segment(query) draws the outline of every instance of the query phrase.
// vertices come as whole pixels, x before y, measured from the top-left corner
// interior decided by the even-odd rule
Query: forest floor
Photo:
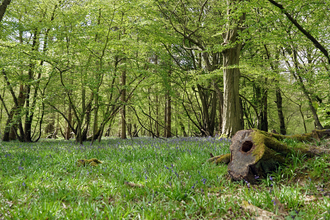
[[[330,219],[330,156],[326,155],[309,159],[305,156],[291,155],[287,158],[287,163],[280,166],[277,171],[260,180],[255,186],[245,181],[237,182],[231,181],[227,174],[227,165],[215,165],[204,162],[210,157],[210,153],[217,155],[229,153],[230,140],[215,138],[190,138],[155,139],[147,138],[138,138],[123,140],[110,138],[91,145],[87,141],[83,146],[77,145],[72,141],[56,140],[43,140],[37,143],[0,142],[0,219]],[[77,166],[77,160],[96,158],[104,162],[97,166]],[[292,140],[283,140],[292,147],[299,143]],[[317,145],[330,148],[326,141],[319,141]]]

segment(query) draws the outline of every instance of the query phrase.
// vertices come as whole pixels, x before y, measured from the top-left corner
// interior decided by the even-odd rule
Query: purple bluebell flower
[[[26,185],[24,181],[22,184],[23,187],[26,187]]]
[[[24,170],[24,168],[20,166],[19,167],[18,169],[20,170]]]
[[[273,181],[273,179],[270,175],[269,179],[272,181]]]

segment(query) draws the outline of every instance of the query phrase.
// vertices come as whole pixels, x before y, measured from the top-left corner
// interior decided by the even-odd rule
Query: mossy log
[[[287,136],[265,132],[256,129],[244,130],[239,131],[233,136],[230,148],[231,153],[210,158],[208,161],[218,164],[219,163],[228,163],[228,174],[235,180],[245,180],[250,182],[254,182],[256,177],[263,177],[269,172],[275,170],[278,165],[285,162],[285,156],[295,153],[304,154],[308,156],[312,156],[330,153],[330,149],[324,149],[312,146],[305,145],[295,148],[288,147],[286,144],[280,142],[279,140],[291,138],[300,141],[309,141],[318,140],[323,138],[330,137],[330,130],[317,130],[307,134],[299,135]]]
[[[95,158],[91,158],[93,159],[81,159],[77,161],[77,165],[78,167],[83,166],[89,165],[94,166],[99,166],[97,165],[102,163],[103,162]]]

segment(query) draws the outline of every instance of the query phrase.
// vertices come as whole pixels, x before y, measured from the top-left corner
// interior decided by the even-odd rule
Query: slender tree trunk
[[[159,125],[160,119],[160,110],[159,112],[160,107],[159,96],[157,92],[156,91],[155,98],[156,118],[155,128],[155,132],[158,138],[160,135]],[[156,54],[155,59],[155,65],[158,65],[158,57]],[[155,89],[158,90],[158,86],[157,85]]]
[[[121,133],[120,135],[121,139],[125,139],[127,138],[126,133],[126,88],[125,90],[126,82],[126,68],[122,73],[121,81],[122,89],[121,97],[122,107],[120,113],[121,111]]]
[[[159,117],[160,119],[159,112],[159,97],[157,93],[155,99],[156,104],[155,102],[156,108],[156,120],[157,122],[155,124],[155,131],[158,138],[160,134],[159,127],[159,123],[158,125],[159,121]]]
[[[267,89],[264,88],[258,85],[255,85],[256,95],[256,104],[258,111],[258,118],[257,127],[259,130],[268,131],[268,127],[267,108],[267,104],[268,94]],[[265,79],[265,82],[267,82],[267,79]]]
[[[261,130],[268,132],[268,114],[267,116],[268,107],[267,103],[268,99],[268,93],[266,89],[265,88],[262,101],[263,105],[262,104],[261,120]]]
[[[220,89],[219,90],[218,84],[214,84],[214,87],[217,93],[219,105],[218,103],[218,118],[219,122],[218,126],[218,130],[221,134],[222,128],[222,126],[223,122],[222,124],[223,116],[222,118],[223,112],[223,94]]]
[[[172,136],[171,129],[171,98],[169,93],[169,89],[168,89],[165,96],[165,126],[164,135],[167,139],[168,138]]]
[[[72,106],[70,102],[69,101],[68,114],[68,119],[65,135],[65,139],[68,140],[71,138],[71,130],[70,126],[72,123]]]
[[[276,88],[276,101],[278,116],[280,124],[280,134],[285,135],[286,135],[285,119],[284,116],[283,112],[282,97],[280,89],[277,85]]]
[[[305,133],[307,133],[307,128],[306,123],[302,109],[302,107],[303,106],[299,105],[299,111],[301,115],[303,122]]]
[[[152,119],[152,109],[151,111],[152,106],[151,95],[150,95],[151,93],[150,88],[148,88],[147,93],[149,94],[148,99],[148,115],[150,116],[149,119],[149,127],[150,131],[149,132],[149,136],[153,136],[153,128],[152,124],[153,126]]]
[[[99,132],[98,129],[98,113],[99,103],[98,94],[96,94],[94,95],[95,99],[94,102],[95,100],[94,115],[93,131],[93,135],[92,140],[93,142],[96,138],[97,140],[97,133]]]

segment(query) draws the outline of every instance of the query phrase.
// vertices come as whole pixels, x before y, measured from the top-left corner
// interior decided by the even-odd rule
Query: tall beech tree
[[[241,114],[241,106],[239,98],[239,90],[240,68],[239,70],[240,53],[242,46],[242,42],[238,38],[239,32],[241,31],[243,23],[245,19],[245,13],[238,9],[239,4],[244,1],[236,0],[227,0],[227,8],[228,22],[226,27],[227,31],[223,35],[223,43],[226,47],[223,53],[223,60],[224,74],[223,78],[224,90],[224,97],[223,120],[222,133],[230,137],[234,135],[237,131],[242,129]]]

